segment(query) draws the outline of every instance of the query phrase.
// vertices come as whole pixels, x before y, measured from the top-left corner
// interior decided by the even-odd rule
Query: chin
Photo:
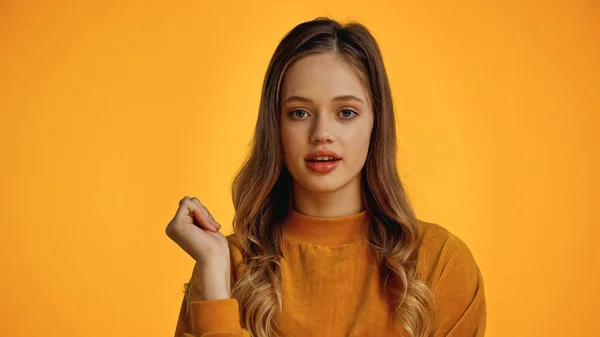
[[[315,193],[324,193],[333,192],[339,190],[346,184],[337,179],[330,179],[333,177],[317,177],[319,178],[311,177],[307,178],[302,185],[308,190]]]

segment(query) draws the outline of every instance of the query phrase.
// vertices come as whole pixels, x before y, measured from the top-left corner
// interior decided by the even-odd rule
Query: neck
[[[293,183],[293,208],[299,213],[315,217],[328,218],[346,216],[359,213],[365,210],[365,206],[362,196],[362,192],[361,175],[359,174],[356,178],[337,190],[324,192],[307,190],[301,186],[295,181]]]

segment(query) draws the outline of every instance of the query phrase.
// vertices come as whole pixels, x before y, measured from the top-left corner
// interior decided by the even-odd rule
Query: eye
[[[287,114],[291,117],[297,119],[301,119],[308,113],[304,110],[300,109],[296,109],[291,111]]]
[[[354,110],[348,109],[344,109],[340,111],[341,115],[345,118],[343,119],[351,119],[355,117],[352,115],[358,115]]]

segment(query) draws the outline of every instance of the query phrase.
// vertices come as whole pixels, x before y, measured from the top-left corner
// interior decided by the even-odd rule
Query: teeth
[[[311,160],[318,161],[327,161],[332,160],[335,158],[331,157],[315,157]]]

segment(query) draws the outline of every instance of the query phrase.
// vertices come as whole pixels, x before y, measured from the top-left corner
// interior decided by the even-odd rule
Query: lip
[[[335,169],[339,164],[342,158],[333,151],[325,150],[319,150],[313,152],[306,157],[305,161],[308,167],[315,172],[320,173],[326,173],[331,171]],[[331,157],[335,159],[335,161],[310,161],[317,157]]]
[[[325,173],[329,172],[333,170],[338,166],[341,159],[339,160],[327,162],[325,161],[306,161],[307,166],[312,170],[318,173]]]
[[[305,160],[311,160],[315,158],[316,157],[332,157],[335,159],[341,159],[341,157],[334,152],[329,150],[319,150],[311,153],[306,157],[305,156]]]

